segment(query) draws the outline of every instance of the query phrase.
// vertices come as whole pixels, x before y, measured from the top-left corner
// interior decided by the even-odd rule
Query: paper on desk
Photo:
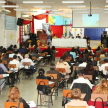
[[[8,77],[10,75],[8,74],[2,74],[3,77]]]
[[[42,59],[44,57],[39,57],[39,59]]]
[[[99,79],[97,76],[96,79]]]
[[[95,108],[95,106],[89,106],[89,108]]]
[[[47,55],[48,58],[50,55]]]
[[[30,101],[26,103],[31,107],[36,107],[36,103],[35,105],[34,101]]]
[[[53,84],[54,82],[49,81],[49,85]]]

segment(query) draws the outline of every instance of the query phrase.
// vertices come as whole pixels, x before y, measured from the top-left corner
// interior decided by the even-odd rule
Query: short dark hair
[[[0,58],[0,63],[2,63],[2,60]]]
[[[39,76],[44,75],[45,71],[43,68],[40,68],[38,71]]]
[[[62,59],[64,62],[65,59],[63,55],[60,59]]]
[[[83,59],[83,62],[86,62],[87,60],[85,56]]]
[[[77,74],[80,76],[83,76],[84,73],[83,70],[79,70]]]
[[[68,55],[70,52],[70,50],[67,50]]]
[[[16,59],[18,57],[15,55],[14,54],[13,59]]]
[[[54,69],[56,68],[54,63],[51,63],[50,65],[50,69],[52,70],[56,70]]]
[[[108,59],[104,59],[104,62],[107,63],[108,61]]]

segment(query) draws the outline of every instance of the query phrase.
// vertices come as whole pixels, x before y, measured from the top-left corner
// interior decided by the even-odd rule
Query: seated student
[[[104,58],[105,56],[105,51],[103,49],[101,52],[100,58]]]
[[[64,108],[67,108],[67,106],[80,107],[81,107],[84,106],[82,107],[86,106],[84,107],[89,108],[87,102],[82,100],[81,99],[81,93],[80,89],[76,88],[72,90],[72,100],[64,106],[66,107]]]
[[[8,62],[7,63],[6,67],[8,67],[8,63],[10,62],[9,57],[9,55],[8,54],[4,54],[4,58],[3,56],[2,61],[4,60]]]
[[[39,54],[38,54],[36,49],[34,49],[31,54],[32,57],[34,57],[38,58],[39,56]]]
[[[107,94],[108,96],[108,80],[104,79],[102,79],[101,83],[95,86],[92,91],[93,94]],[[103,108],[102,102],[100,101],[101,102],[97,101],[96,102],[95,108]],[[89,106],[94,106],[94,102],[96,101],[92,101],[91,98],[88,103]],[[108,106],[104,106],[104,108],[108,108]],[[103,103],[106,104],[106,102]],[[108,98],[107,99],[108,101]]]
[[[105,67],[108,66],[108,59],[105,59],[104,62],[106,64],[103,64],[100,66],[99,71],[102,71],[105,78],[108,77],[106,75],[108,74],[107,71],[106,69],[105,71]]]
[[[56,83],[57,81],[56,85],[58,86],[58,82],[60,78],[60,74],[56,69],[55,71],[56,67],[54,63],[51,63],[50,66],[50,70],[46,72],[48,73],[46,74],[57,74],[57,76]]]
[[[67,50],[68,57],[71,57],[72,59],[71,58],[70,62],[73,62],[73,57],[74,56],[70,54],[70,50]]]
[[[76,37],[77,38],[81,39],[79,38],[81,38],[81,35],[80,37],[78,33]]]
[[[86,67],[87,63],[87,59],[85,58],[83,58],[83,63],[79,64],[79,67]]]
[[[27,54],[25,54],[25,58],[21,60],[21,66],[23,66],[23,63],[26,62],[30,62],[30,69],[32,69],[34,74],[36,72],[33,61],[30,59],[29,60],[29,55]],[[25,66],[26,69],[28,69],[28,66]]]
[[[17,56],[18,57],[22,60],[23,58],[21,54],[20,55],[20,51],[17,50],[15,53]]]
[[[36,79],[45,79],[50,80],[51,78],[50,77],[46,77],[45,74],[45,70],[42,68],[41,67],[38,71],[38,77],[37,75]],[[42,95],[41,100],[43,104],[45,101],[45,93],[43,93],[43,89],[45,87],[43,85],[39,85],[38,84],[37,89],[39,92],[39,94],[42,94],[41,97]]]
[[[18,50],[20,52],[21,52],[22,55],[24,53],[24,49],[22,48],[22,44]]]
[[[52,51],[52,60],[55,61],[55,55],[56,51],[55,46],[52,46],[51,53]]]
[[[75,79],[72,83],[70,87],[71,91],[74,84],[75,83],[83,83],[87,84],[92,90],[92,85],[88,79],[84,79],[83,74],[84,76],[83,70],[80,70],[77,75],[78,77],[78,79]]]
[[[76,57],[75,48],[73,46],[70,53],[73,57],[74,60]]]
[[[78,52],[78,54],[81,54],[81,50],[79,49],[79,45],[75,50],[75,52]]]
[[[84,75],[92,75],[92,77],[95,81],[96,76],[98,76],[98,72],[95,71],[91,62],[88,62],[86,67],[83,69],[84,73]]]
[[[19,102],[23,103],[23,108],[30,108],[30,107],[26,102],[20,95],[20,91],[19,91],[18,87],[12,87],[9,92],[8,95],[8,100],[5,102],[15,102],[19,103]]]
[[[13,51],[17,51],[17,45],[14,45],[13,47]]]
[[[71,72],[70,68],[67,64],[67,63],[62,60],[64,59],[60,59],[58,63],[56,64],[56,68],[65,68],[66,73],[64,73],[62,74],[66,77],[64,78],[68,80],[69,79],[69,75]]]

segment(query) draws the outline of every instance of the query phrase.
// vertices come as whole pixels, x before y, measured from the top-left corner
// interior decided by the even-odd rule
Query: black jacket
[[[88,102],[91,97],[91,88],[89,87],[90,86],[85,83],[74,83],[73,87],[72,88],[72,89],[77,88],[79,88],[81,91],[81,93],[86,93],[86,95],[84,99],[84,101]]]

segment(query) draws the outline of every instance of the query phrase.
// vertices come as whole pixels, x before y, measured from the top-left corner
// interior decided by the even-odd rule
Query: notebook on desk
[[[12,53],[14,54],[9,54],[9,58],[14,58],[12,57],[16,54]]]
[[[10,75],[8,74],[2,74],[3,78],[8,77]]]

